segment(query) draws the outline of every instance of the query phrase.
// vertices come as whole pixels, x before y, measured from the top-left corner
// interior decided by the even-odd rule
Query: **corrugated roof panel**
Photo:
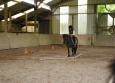
[[[19,3],[15,5],[8,8],[10,10],[17,13],[20,12],[21,12],[30,7],[30,6],[23,3]]]

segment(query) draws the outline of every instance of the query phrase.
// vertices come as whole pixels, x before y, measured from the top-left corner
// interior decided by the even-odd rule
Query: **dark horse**
[[[68,52],[68,57],[70,57],[70,49],[69,48],[73,49],[72,50],[72,56],[76,54],[78,41],[77,37],[68,35],[69,34],[63,34],[63,43],[67,46]]]
[[[108,67],[110,68],[111,72],[111,77],[108,83],[115,83],[115,59],[113,60],[111,60],[111,62],[109,66]]]

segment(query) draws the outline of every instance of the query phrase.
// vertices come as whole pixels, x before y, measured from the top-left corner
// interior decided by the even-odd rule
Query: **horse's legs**
[[[72,47],[72,55],[76,55],[77,48],[77,44],[75,47]]]
[[[77,46],[76,44],[74,51],[75,55],[77,50]]]
[[[70,52],[69,47],[67,47],[68,51],[68,57],[70,57]]]
[[[75,50],[73,46],[72,49],[72,57],[75,53]]]

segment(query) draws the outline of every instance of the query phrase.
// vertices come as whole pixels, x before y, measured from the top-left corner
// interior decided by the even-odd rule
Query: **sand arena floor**
[[[71,58],[67,58],[67,50],[66,46],[62,45],[55,45],[55,49],[51,49],[51,46],[46,46],[32,47],[28,47],[28,53],[25,53],[25,48],[21,48],[8,50],[1,50],[0,53],[0,83],[108,83],[108,80],[110,76],[110,71],[108,67],[109,63],[110,65],[110,60],[114,59],[115,53],[115,47],[94,46],[78,46],[78,48],[77,55],[81,54],[82,55],[76,58],[72,57]]]

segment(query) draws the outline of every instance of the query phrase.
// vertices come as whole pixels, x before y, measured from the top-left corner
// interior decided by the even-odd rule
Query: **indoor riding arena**
[[[114,76],[115,68],[115,23],[114,19],[115,15],[115,0],[0,0],[0,83],[115,83],[115,74]],[[69,34],[69,28],[70,24],[73,28],[73,31],[75,31],[75,34]],[[73,44],[73,46],[68,46],[69,40],[69,36]],[[68,39],[64,40],[63,35],[69,35]],[[76,46],[76,53],[73,54],[74,45]],[[76,42],[72,40],[73,36],[77,38]],[[70,57],[68,56],[70,51]],[[113,65],[112,63],[113,60]]]

